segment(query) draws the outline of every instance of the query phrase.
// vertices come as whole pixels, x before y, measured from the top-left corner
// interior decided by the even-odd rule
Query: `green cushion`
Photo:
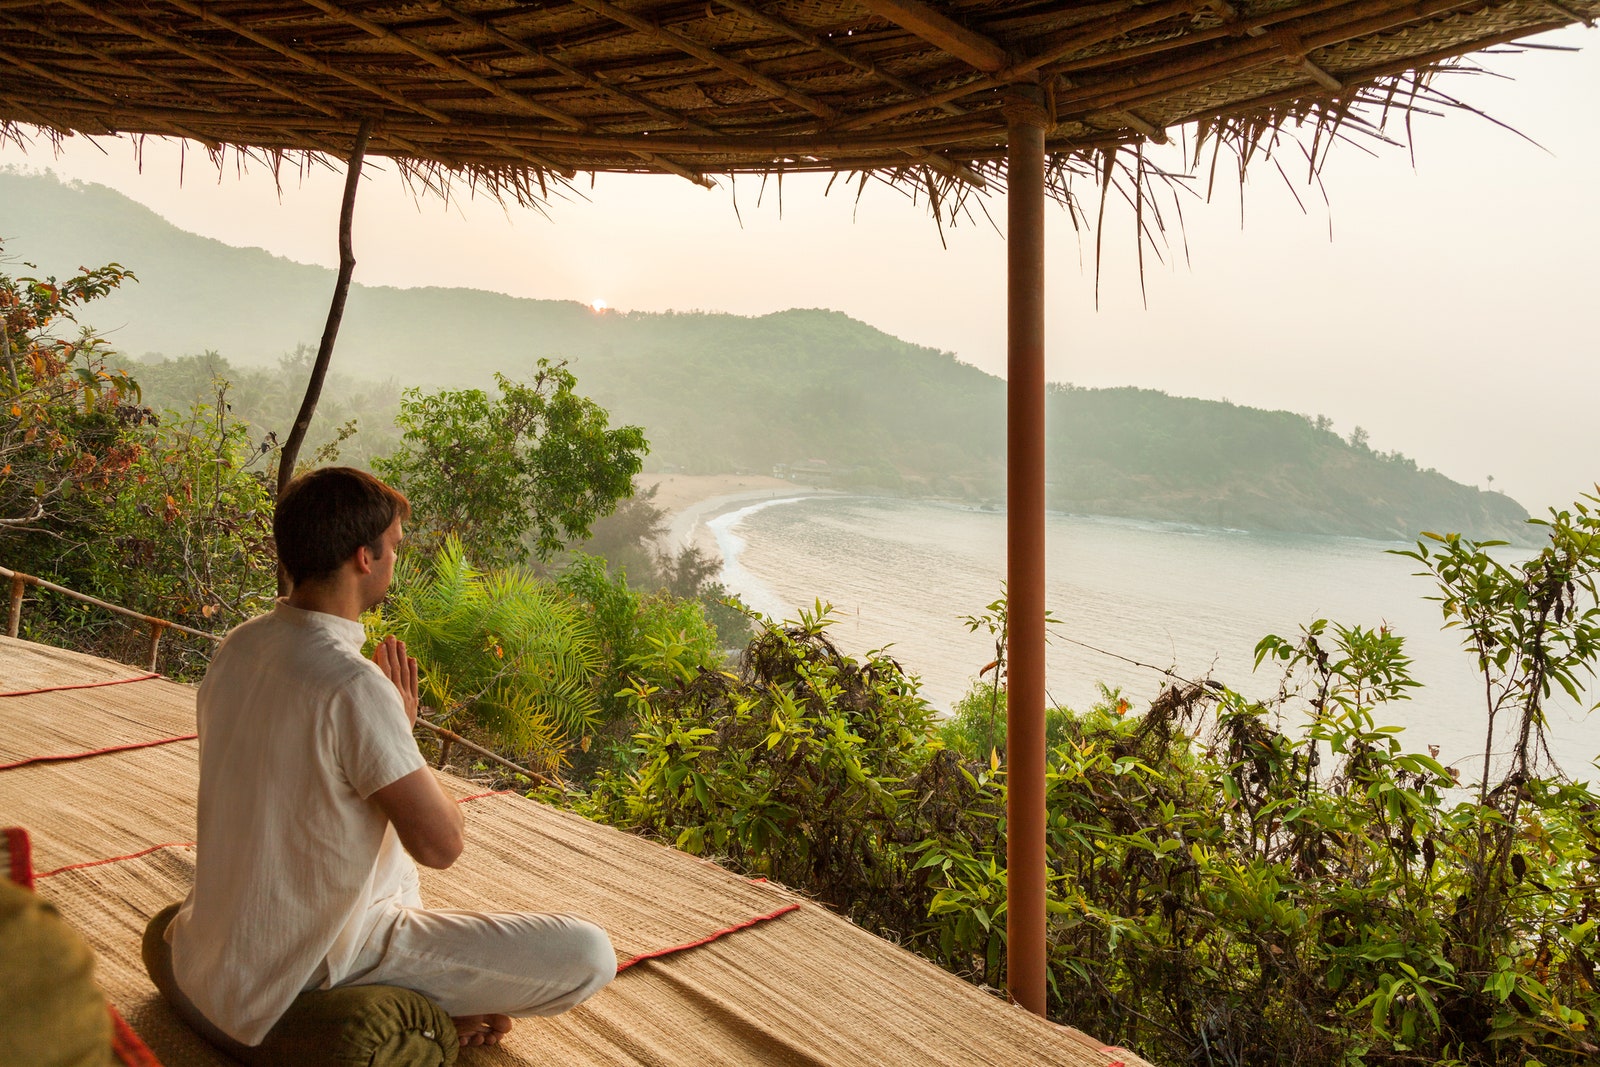
[[[40,1067],[106,1067],[111,1063],[112,1027],[104,996],[92,980],[93,956],[88,943],[46,902],[0,875],[0,1064],[25,1064]]]
[[[246,1046],[227,1036],[203,1017],[175,984],[165,930],[180,906],[173,904],[156,915],[147,926],[143,942],[143,959],[153,982],[181,1018],[214,1045],[252,1067],[291,1065],[298,1067],[448,1067],[455,1062],[460,1044],[451,1018],[434,1001],[414,991],[392,986],[354,986],[302,993],[258,1046]]]

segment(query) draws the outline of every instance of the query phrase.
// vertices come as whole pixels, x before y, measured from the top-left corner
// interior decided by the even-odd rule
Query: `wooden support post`
[[[158,658],[161,639],[167,626],[164,622],[152,619],[149,623],[148,670],[155,673]]]
[[[436,766],[442,770],[446,765],[453,742],[450,737],[441,737],[440,742],[440,748]]]
[[[1004,111],[1008,124],[1008,301],[1007,544],[1008,548],[1007,755],[1007,922],[1008,986],[1012,1000],[1036,1014],[1046,1014],[1045,714],[1045,495],[1044,258],[1045,128],[1049,119],[1036,90],[1019,88],[1008,95]]]
[[[280,455],[278,478],[279,495],[292,478],[298,455],[318,403],[340,325],[355,264],[351,234],[355,200],[365,153],[372,130],[372,120],[362,120],[348,165],[339,221],[339,238],[340,262],[334,292],[317,354],[299,411]],[[280,593],[284,592],[282,578],[280,574]]]
[[[7,633],[9,637],[15,638],[19,636],[21,615],[26,581],[20,574],[12,577],[10,585],[10,600]]]

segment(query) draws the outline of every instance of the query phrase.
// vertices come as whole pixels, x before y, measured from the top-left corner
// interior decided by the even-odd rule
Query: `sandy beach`
[[[694,545],[713,558],[720,558],[714,534],[706,524],[714,517],[751,503],[777,498],[828,494],[833,492],[763,475],[715,475],[649,474],[638,476],[637,483],[640,489],[657,488],[653,502],[667,513],[670,525],[661,547],[673,552]]]

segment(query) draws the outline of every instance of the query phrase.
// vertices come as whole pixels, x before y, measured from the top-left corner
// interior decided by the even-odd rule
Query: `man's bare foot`
[[[461,1047],[492,1045],[497,1045],[512,1028],[513,1023],[511,1018],[502,1014],[483,1014],[454,1018]]]

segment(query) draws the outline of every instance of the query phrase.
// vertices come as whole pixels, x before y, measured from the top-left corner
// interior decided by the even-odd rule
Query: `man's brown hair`
[[[382,534],[398,519],[404,521],[410,517],[410,506],[405,496],[367,472],[347,467],[323,467],[295,477],[285,488],[277,503],[272,529],[279,560],[293,583],[312,581],[331,575],[362,546],[379,553]]]

